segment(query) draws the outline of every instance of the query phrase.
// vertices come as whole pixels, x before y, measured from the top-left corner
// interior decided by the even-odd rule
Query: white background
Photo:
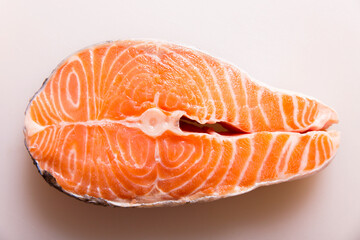
[[[0,182],[0,239],[178,239],[346,239],[353,240],[360,239],[360,106],[360,1],[223,1],[104,1],[56,1],[0,0],[0,96],[1,112],[0,151],[1,155]],[[336,157],[329,167],[314,176],[302,180],[261,188],[244,195],[209,203],[189,205],[171,208],[139,209],[108,208],[87,204],[69,197],[48,186],[37,172],[23,145],[23,113],[30,98],[56,65],[65,57],[81,48],[101,41],[128,38],[150,38],[161,39],[193,46],[232,62],[266,84],[303,93],[317,98],[336,109],[342,122],[334,127],[342,132],[341,146]]]

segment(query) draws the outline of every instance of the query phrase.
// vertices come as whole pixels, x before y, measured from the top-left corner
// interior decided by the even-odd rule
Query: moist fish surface
[[[326,128],[339,121],[336,112],[316,99],[299,94],[268,87],[254,80],[245,72],[233,65],[195,49],[165,42],[148,40],[122,40],[95,45],[77,52],[60,63],[30,102],[26,111],[24,132],[26,146],[40,173],[48,182],[62,191],[81,200],[106,205],[128,207],[144,207],[177,205],[189,202],[207,201],[242,194],[260,186],[282,182],[310,175],[326,166],[334,156],[339,145],[339,132]]]

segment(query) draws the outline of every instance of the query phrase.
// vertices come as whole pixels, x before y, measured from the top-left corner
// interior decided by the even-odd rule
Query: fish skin
[[[130,40],[105,43],[82,50],[61,63],[31,100],[26,110],[25,137],[25,144],[39,171],[47,182],[64,192],[81,200],[103,205],[129,207],[171,206],[202,201],[208,201],[241,194],[260,186],[272,184],[310,175],[325,167],[333,158],[339,143],[339,134],[335,131],[327,132],[322,130],[339,121],[336,112],[319,101],[309,97],[272,88],[253,80],[249,75],[230,64],[193,49],[162,42]],[[185,177],[163,167],[165,156],[163,151],[168,145],[159,145],[165,141],[169,141],[176,147],[183,140],[193,149],[202,143],[204,147],[209,144],[219,151],[203,147],[202,151],[210,152],[208,158],[198,157],[204,164],[222,151],[222,159],[219,155],[212,162],[213,172],[198,173],[201,166],[194,170],[197,176],[191,174],[184,169]],[[181,114],[200,123],[226,122],[246,133],[245,135],[227,136],[212,134],[186,133],[178,129],[174,120],[180,118]],[[273,160],[271,151],[263,152],[263,145],[273,146],[276,136],[282,135],[295,140],[289,144],[297,151],[307,152],[308,156],[316,155],[317,164],[306,169],[309,160],[290,151],[281,176],[275,171],[273,161],[280,161],[282,154]],[[148,109],[160,109],[168,127],[153,135],[140,127],[141,118]],[[132,69],[137,69],[148,82],[139,80],[125,82],[128,88],[118,85],[123,81],[122,70],[128,63],[109,65],[120,54],[127,54],[127,60],[138,59]],[[85,88],[79,84],[79,72],[71,73],[65,85],[59,80],[71,61],[78,62],[82,59],[84,72],[82,73],[86,83],[87,97],[81,96]],[[63,167],[65,160],[74,160],[73,166],[82,161],[87,161],[81,171],[74,174],[79,177],[72,179],[68,169]],[[72,144],[82,145],[84,157],[77,161],[69,157],[73,152],[64,157],[65,149],[71,149]],[[252,153],[247,153],[247,158],[236,155],[240,148],[233,146],[244,141],[252,142],[251,148],[257,149]],[[251,169],[263,169],[265,164],[276,177],[261,177],[259,181]],[[132,155],[127,155],[136,142],[139,150],[147,142],[148,151],[134,150],[142,154],[135,163]],[[206,86],[201,90],[195,86],[186,86],[184,80],[196,79],[200,74],[206,77],[197,79],[198,85]],[[243,160],[247,161],[240,177],[235,185],[234,179],[226,176],[236,175]],[[59,136],[66,145],[73,134],[77,135],[69,146],[59,151]],[[88,151],[103,153],[99,145],[110,151],[93,160],[94,154]],[[101,73],[105,68],[106,77],[99,75],[97,81],[106,85],[96,87],[96,73]],[[48,150],[39,143],[50,142],[58,142]],[[109,84],[116,89],[107,88],[108,78],[112,74],[115,80]],[[131,145],[121,140],[128,133],[128,139],[135,139]],[[113,159],[108,158],[122,144],[123,152],[118,151]],[[186,88],[182,95],[176,92],[182,83]],[[101,56],[107,50],[107,54],[100,64],[95,56]],[[95,190],[100,183],[111,191]],[[68,102],[78,106],[75,110],[65,103],[65,94]],[[165,85],[164,97],[156,96]],[[165,81],[170,80],[177,79],[177,83],[173,86]],[[110,170],[104,167],[104,159],[112,166]],[[80,63],[74,63],[71,69],[80,69]],[[170,180],[177,177],[185,180],[178,182]],[[294,145],[300,139],[304,139],[304,144]],[[104,144],[104,137],[111,140],[108,145]],[[111,119],[112,122],[98,122],[102,119]],[[114,164],[119,159],[123,160],[122,165]],[[49,112],[42,111],[45,105],[48,108]],[[116,185],[110,183],[114,180],[119,180]],[[118,50],[128,48],[128,53]],[[290,169],[285,169],[285,165],[290,163]],[[120,92],[124,92],[124,96],[116,96]],[[86,145],[90,142],[94,145],[90,148]],[[282,99],[281,104],[273,99]],[[142,162],[142,158],[147,158],[148,162]],[[146,47],[137,49],[134,45]],[[134,103],[148,103],[138,106]],[[201,180],[201,174],[208,177]],[[185,73],[180,73],[184,69],[189,70]],[[172,119],[175,111],[179,113]],[[126,155],[121,159],[118,154]],[[177,151],[174,147],[168,151]],[[85,186],[79,186],[84,180]],[[113,106],[121,106],[120,110]],[[148,156],[150,151],[154,157]],[[142,89],[136,88],[142,84]],[[109,174],[115,177],[109,179]],[[228,155],[232,152],[232,159]],[[298,170],[302,165],[304,169]],[[221,175],[222,179],[216,179]],[[119,74],[115,75],[117,69]],[[312,141],[314,146],[310,147]]]

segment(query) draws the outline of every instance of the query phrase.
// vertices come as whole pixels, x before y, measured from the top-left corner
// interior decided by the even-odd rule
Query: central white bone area
[[[26,111],[25,124],[25,130],[27,135],[31,136],[46,129],[47,127],[54,126],[61,127],[69,125],[104,126],[116,124],[120,124],[128,127],[135,128],[139,129],[147,135],[152,137],[156,137],[162,135],[165,131],[169,130],[176,133],[180,135],[182,134],[179,124],[180,118],[186,113],[183,111],[174,111],[170,113],[164,113],[161,109],[157,108],[151,108],[143,112],[140,116],[132,117],[128,117],[124,119],[118,120],[103,119],[99,120],[92,120],[80,122],[65,122],[67,121],[60,122],[50,125],[41,125],[34,121],[31,117],[30,111]]]
[[[162,135],[165,131],[170,130],[174,132],[180,131],[179,130],[179,121],[184,112],[180,111],[177,111],[173,112],[168,116],[164,114],[164,112],[157,108],[151,108],[147,110],[140,116],[139,126],[142,131],[149,136],[156,137]]]

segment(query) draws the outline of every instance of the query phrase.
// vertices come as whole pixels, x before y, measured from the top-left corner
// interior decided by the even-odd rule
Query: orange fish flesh
[[[325,130],[339,120],[335,111],[317,100],[298,94],[268,87],[256,81],[243,71],[231,64],[194,49],[174,44],[157,41],[125,40],[96,45],[80,51],[63,61],[53,72],[30,102],[26,111],[24,132],[26,146],[39,171],[48,182],[62,191],[81,200],[106,205],[128,207],[144,207],[177,205],[189,202],[207,201],[242,194],[260,186],[272,184],[310,175],[325,167],[334,156],[339,144],[339,132]]]

